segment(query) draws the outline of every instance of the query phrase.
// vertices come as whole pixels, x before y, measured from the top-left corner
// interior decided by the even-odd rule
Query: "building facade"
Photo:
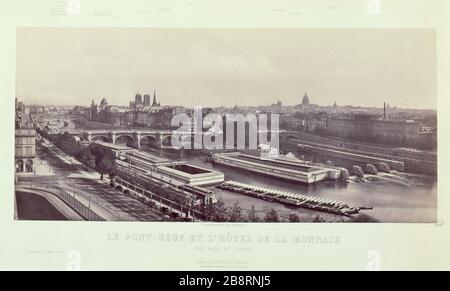
[[[36,130],[34,129],[25,106],[21,103],[16,102],[16,112],[15,135],[15,173],[30,173],[34,172],[36,153]]]
[[[36,154],[35,139],[36,141],[36,131],[33,129],[15,129],[15,157],[16,173],[29,173],[34,172],[34,166]]]
[[[161,106],[161,103],[157,99],[156,91],[155,90],[152,97],[150,94],[141,95],[140,93],[136,93],[134,100],[130,102],[130,107],[125,107],[113,105],[109,105],[106,99],[102,100],[98,106],[93,99],[89,113],[89,119],[92,121],[115,125],[131,127],[135,126],[140,127],[160,129],[172,129],[171,123],[174,115],[180,113],[184,113],[185,111],[184,107],[166,106]]]
[[[143,95],[139,93],[138,92],[135,96],[135,100],[130,102],[130,107],[135,109],[139,108],[158,107],[160,106],[160,102],[157,102],[156,93],[156,91],[154,91],[153,97],[153,101],[151,101],[151,97],[150,94],[145,94]]]
[[[417,141],[421,128],[420,123],[413,121],[375,119],[368,116],[357,116],[352,119],[329,119],[327,122],[327,133],[330,135],[364,141],[373,141],[401,146],[407,146]]]

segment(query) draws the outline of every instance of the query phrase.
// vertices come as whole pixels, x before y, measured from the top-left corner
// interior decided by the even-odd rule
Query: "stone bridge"
[[[85,140],[90,142],[97,141],[101,141],[108,142],[114,144],[118,143],[119,141],[123,141],[128,144],[132,143],[135,147],[140,148],[145,140],[150,143],[153,143],[160,147],[170,146],[170,142],[173,132],[171,131],[143,130],[125,130],[94,130],[70,131],[69,134],[79,137],[81,140]],[[188,137],[192,133],[184,133]]]
[[[143,146],[143,142],[152,143],[157,146],[163,148],[171,148],[171,138],[174,131],[164,130],[143,130],[121,129],[117,130],[71,130],[67,131],[70,135],[78,137],[81,140],[90,141],[88,142],[101,141],[116,144],[120,141],[130,144],[139,149]],[[182,136],[182,139],[190,139],[194,140],[194,132],[176,132]],[[285,136],[285,131],[279,131],[284,138]],[[204,132],[203,135],[212,134],[211,132]],[[283,138],[279,139],[283,145]],[[264,131],[268,133],[270,131]]]

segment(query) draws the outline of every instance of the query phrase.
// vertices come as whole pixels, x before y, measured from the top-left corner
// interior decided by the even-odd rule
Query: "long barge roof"
[[[305,174],[308,173],[328,171],[329,169],[325,167],[321,168],[319,167],[315,167],[288,162],[277,160],[265,160],[255,156],[246,155],[238,153],[231,154],[221,154],[215,155],[218,157],[236,161],[238,162],[252,164],[261,166],[261,165],[275,169],[284,170],[282,171],[293,173],[301,173]]]
[[[246,161],[261,163],[269,166],[280,167],[293,170],[305,172],[312,172],[316,171],[321,170],[321,167],[310,165],[309,165],[305,162],[300,160],[296,161],[288,161],[275,158],[276,159],[268,159],[266,160],[256,156],[249,155],[243,154],[239,154],[239,158],[243,160],[248,160]]]

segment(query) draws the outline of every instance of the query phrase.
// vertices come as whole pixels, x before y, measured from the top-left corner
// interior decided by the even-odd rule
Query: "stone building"
[[[401,146],[407,146],[417,141],[421,128],[420,123],[415,121],[403,120],[396,120],[378,119],[372,116],[366,115],[358,115],[353,118],[343,118],[329,119],[326,126],[328,135],[331,135],[344,138],[349,138],[362,141],[370,141]]]
[[[20,105],[16,102],[16,111],[15,134],[15,173],[30,173],[34,172],[35,161],[36,155],[36,131],[30,121],[29,114],[26,109],[22,102]]]
[[[15,129],[15,154],[16,172],[19,173],[28,172],[26,173],[34,172],[34,163],[36,155],[35,143],[36,135],[36,131],[33,129],[28,129],[22,128],[24,129]]]

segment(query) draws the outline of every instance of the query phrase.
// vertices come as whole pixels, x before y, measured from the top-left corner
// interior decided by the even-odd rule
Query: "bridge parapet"
[[[90,142],[96,139],[101,138],[105,141],[111,142],[112,144],[116,144],[117,140],[122,137],[128,137],[135,145],[139,149],[144,138],[151,138],[157,143],[159,147],[163,147],[164,144],[168,142],[168,138],[175,134],[179,136],[187,137],[189,136],[193,137],[198,132],[181,132],[176,130],[172,131],[168,130],[145,130],[121,129],[123,130],[117,129],[119,130],[84,130],[72,131],[71,134],[77,136]],[[282,137],[286,136],[286,131],[282,130],[275,131],[267,130],[259,130],[258,133],[267,133],[278,134]],[[202,132],[202,135],[209,136],[207,135],[215,134],[210,132]],[[280,142],[284,143],[282,138],[281,139]]]

